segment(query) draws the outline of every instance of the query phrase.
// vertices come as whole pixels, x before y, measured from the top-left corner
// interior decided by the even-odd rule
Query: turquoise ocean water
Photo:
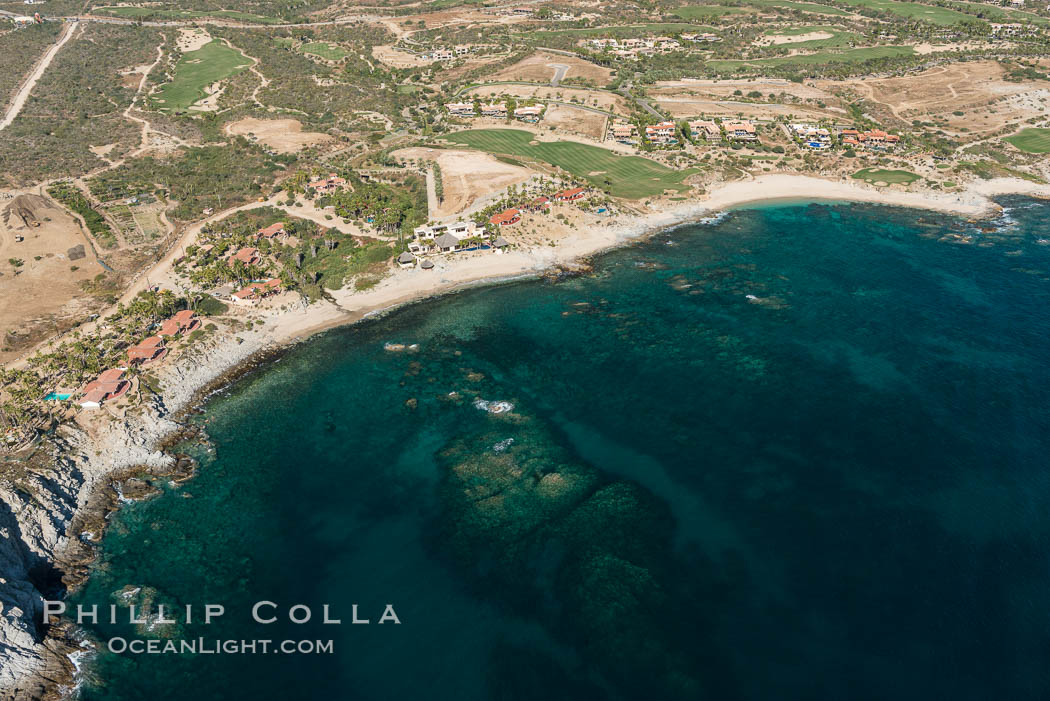
[[[224,604],[227,613],[210,625],[88,625],[95,638],[333,640],[332,654],[102,654],[88,663],[83,698],[94,699],[877,699],[1037,699],[1050,697],[1050,438],[1046,396],[1050,387],[1050,205],[1010,198],[1006,216],[981,227],[938,214],[874,206],[809,204],[757,207],[672,231],[600,258],[591,276],[474,289],[311,339],[211,399],[200,417],[210,440],[182,447],[202,463],[199,478],[115,514],[91,577],[73,604]],[[255,624],[248,613],[259,600],[312,607],[311,623]],[[377,624],[386,604],[392,604],[401,624]],[[323,604],[343,625],[320,624]],[[387,342],[419,345],[417,350],[384,351]],[[353,604],[370,625],[351,625]]]

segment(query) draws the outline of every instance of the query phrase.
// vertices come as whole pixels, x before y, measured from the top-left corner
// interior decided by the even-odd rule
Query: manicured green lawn
[[[652,23],[646,24],[613,25],[604,27],[581,28],[575,29],[562,29],[546,31],[534,31],[522,32],[521,36],[526,36],[533,39],[541,40],[546,37],[555,36],[577,36],[582,38],[594,36],[616,38],[638,38],[655,34],[667,34],[702,31],[714,32],[716,28],[685,23]],[[732,8],[722,8],[718,9],[734,9]]]
[[[719,5],[694,5],[692,6],[685,6],[676,9],[671,13],[684,19],[704,19],[732,14],[738,14],[750,11],[742,8]]]
[[[129,18],[192,19],[207,17],[223,18],[263,24],[270,24],[281,23],[280,19],[231,10],[205,11],[176,10],[146,7],[99,7],[93,9],[91,13],[110,15]]]
[[[747,0],[746,4],[758,7],[778,7],[798,10],[809,13],[820,14],[835,16],[849,16],[850,13],[835,7],[807,2],[796,2],[793,0]]]
[[[314,42],[305,44],[301,48],[303,53],[316,55],[326,60],[337,61],[348,55],[348,52],[338,45],[331,44],[324,42]]]
[[[552,164],[596,185],[607,188],[613,196],[637,199],[661,194],[666,188],[684,192],[687,188],[681,182],[697,170],[674,170],[649,159],[636,156],[619,156],[604,148],[573,142],[533,142],[534,135],[526,131],[511,129],[481,129],[454,133],[443,137],[448,141],[496,154],[525,157]]]
[[[726,69],[735,69],[746,65],[765,66],[789,65],[793,64],[804,65],[823,64],[836,62],[851,63],[861,62],[872,59],[913,55],[914,51],[913,47],[907,46],[885,46],[881,47],[860,48],[837,52],[823,52],[805,55],[749,60],[720,60],[708,61],[706,65],[715,70]]]
[[[797,27],[771,29],[765,32],[765,36],[779,36],[790,37],[819,32],[831,34],[831,37],[824,39],[814,39],[805,41],[793,42],[782,45],[790,49],[800,48],[815,49],[830,49],[848,46],[849,42],[858,40],[857,34],[848,32],[836,27],[824,26],[801,26]]]
[[[902,184],[908,185],[922,177],[912,172],[901,170],[871,169],[863,169],[853,174],[851,178],[863,180],[870,183]]]
[[[174,79],[160,88],[154,99],[157,108],[165,111],[184,110],[205,96],[205,87],[215,82],[229,77],[251,66],[251,61],[240,52],[230,48],[218,40],[213,40],[200,49],[184,54],[176,66]]]
[[[1015,134],[1004,139],[1023,152],[1037,154],[1050,153],[1050,129],[1044,128],[1026,128]]]
[[[941,25],[957,25],[964,21],[971,21],[977,19],[973,16],[951,9],[911,2],[906,2],[895,0],[841,0],[848,4],[859,7],[865,7],[893,14],[912,20],[919,20]]]

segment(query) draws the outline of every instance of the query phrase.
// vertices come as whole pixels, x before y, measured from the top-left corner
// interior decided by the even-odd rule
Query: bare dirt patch
[[[375,59],[388,66],[395,68],[409,68],[426,66],[430,65],[433,61],[426,60],[417,55],[408,52],[394,47],[390,45],[377,45],[372,47],[372,54]]]
[[[791,44],[811,41],[831,39],[836,35],[825,31],[814,31],[803,34],[791,35],[767,35],[756,39],[753,43],[758,46],[765,46]]]
[[[625,115],[629,113],[625,99],[617,94],[604,91],[562,87],[554,88],[547,86],[513,85],[485,85],[470,90],[466,95],[476,95],[484,99],[503,96],[549,100],[576,104],[605,110]]]
[[[435,149],[417,147],[395,151],[392,155],[401,160],[436,161],[441,170],[444,198],[438,205],[436,216],[441,217],[451,216],[468,210],[480,200],[502,190],[510,185],[528,180],[534,173],[529,169],[502,162],[490,155],[475,151]]]
[[[540,51],[518,62],[499,71],[491,76],[491,80],[504,81],[549,82],[554,75],[555,69],[549,64],[561,64],[569,67],[562,80],[580,79],[591,80],[597,86],[605,86],[611,79],[613,70],[599,66],[578,58]]]
[[[968,129],[967,134],[974,135],[997,131],[1004,127],[1044,113],[1047,90],[1046,84],[1027,82],[1011,82],[1004,79],[1005,71],[996,61],[982,61],[936,67],[920,73],[892,78],[855,80],[831,84],[846,87],[882,106],[903,122],[909,123],[915,119],[940,119],[952,130]]]
[[[210,42],[212,38],[208,32],[201,28],[180,28],[179,35],[176,40],[176,48],[183,53],[187,53],[201,48]]]
[[[47,197],[32,193],[0,192],[0,344],[0,362],[11,360],[43,339],[71,327],[74,323],[101,309],[104,303],[85,292],[81,285],[103,271],[78,221]]]
[[[546,111],[541,126],[554,127],[557,133],[574,133],[600,142],[606,130],[605,127],[608,116],[562,105],[551,105]]]
[[[324,143],[331,140],[330,136],[320,133],[302,131],[302,125],[298,120],[288,119],[267,120],[252,118],[245,118],[229,124],[225,128],[227,133],[233,135],[239,135],[254,139],[280,153],[291,153],[296,152],[306,147]]]

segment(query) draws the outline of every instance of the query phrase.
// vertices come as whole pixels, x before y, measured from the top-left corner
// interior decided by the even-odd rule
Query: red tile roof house
[[[131,383],[123,379],[125,370],[118,368],[104,371],[97,379],[86,384],[82,390],[83,396],[78,402],[82,408],[99,408],[103,402],[120,397],[130,389]]]
[[[564,190],[555,194],[554,198],[559,201],[572,201],[579,200],[587,194],[586,188],[580,187]]]
[[[234,261],[240,261],[246,265],[254,265],[261,261],[261,257],[257,248],[242,248],[227,258],[227,263],[232,265]]]
[[[545,211],[550,208],[550,199],[545,196],[539,196],[528,203],[525,208],[530,211]]]
[[[160,360],[165,357],[168,351],[163,345],[163,339],[159,336],[152,336],[145,339],[137,345],[132,347],[127,350],[128,357],[131,362],[137,362],[145,364]]]
[[[308,182],[308,187],[313,189],[318,193],[322,194],[332,192],[344,188],[347,184],[347,180],[338,176],[333,172],[326,178],[316,180]]]
[[[490,223],[500,226],[512,225],[521,220],[521,215],[519,210],[515,208],[511,208],[492,216],[490,219]]]
[[[193,310],[183,310],[163,322],[159,334],[161,336],[176,336],[182,333],[192,332],[201,326],[201,323]]]
[[[279,278],[273,278],[261,283],[253,283],[235,292],[231,296],[231,301],[236,304],[241,304],[249,306],[254,306],[262,298],[281,291],[281,282]]]
[[[266,238],[268,239],[285,234],[285,222],[278,222],[266,227],[258,230],[256,234],[257,237]]]

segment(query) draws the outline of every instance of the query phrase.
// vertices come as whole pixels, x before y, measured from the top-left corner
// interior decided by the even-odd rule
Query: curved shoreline
[[[287,347],[323,331],[380,316],[404,306],[474,287],[535,278],[555,270],[583,266],[588,258],[675,228],[713,217],[736,208],[786,202],[853,202],[923,209],[972,218],[993,213],[997,205],[989,198],[1006,193],[1050,198],[1050,188],[1029,183],[988,181],[958,197],[934,193],[887,192],[800,176],[764,176],[753,181],[730,183],[714,191],[707,200],[688,202],[630,220],[596,226],[550,250],[513,252],[461,261],[475,265],[458,265],[434,284],[437,272],[400,271],[370,291],[335,290],[333,300],[274,314],[263,324],[243,332],[230,331],[200,348],[195,347],[157,370],[163,393],[93,434],[68,426],[60,434],[69,454],[58,455],[51,479],[63,488],[43,507],[55,509],[56,514],[17,514],[26,548],[57,568],[67,566],[68,588],[75,588],[90,564],[90,555],[101,540],[101,532],[86,542],[82,537],[86,523],[101,524],[118,504],[112,498],[114,485],[135,470],[163,471],[172,468],[175,458],[163,451],[185,426],[183,417],[214,393],[254,369],[265,367]],[[75,667],[65,656],[70,652],[68,630],[59,629],[36,646],[35,665],[30,655],[17,666],[13,688],[44,690],[45,696],[60,696],[72,690]],[[798,188],[822,186],[821,191],[799,195]],[[39,610],[27,609],[27,617],[39,615]],[[51,530],[39,526],[44,519],[51,523]],[[38,526],[27,533],[26,520]]]

